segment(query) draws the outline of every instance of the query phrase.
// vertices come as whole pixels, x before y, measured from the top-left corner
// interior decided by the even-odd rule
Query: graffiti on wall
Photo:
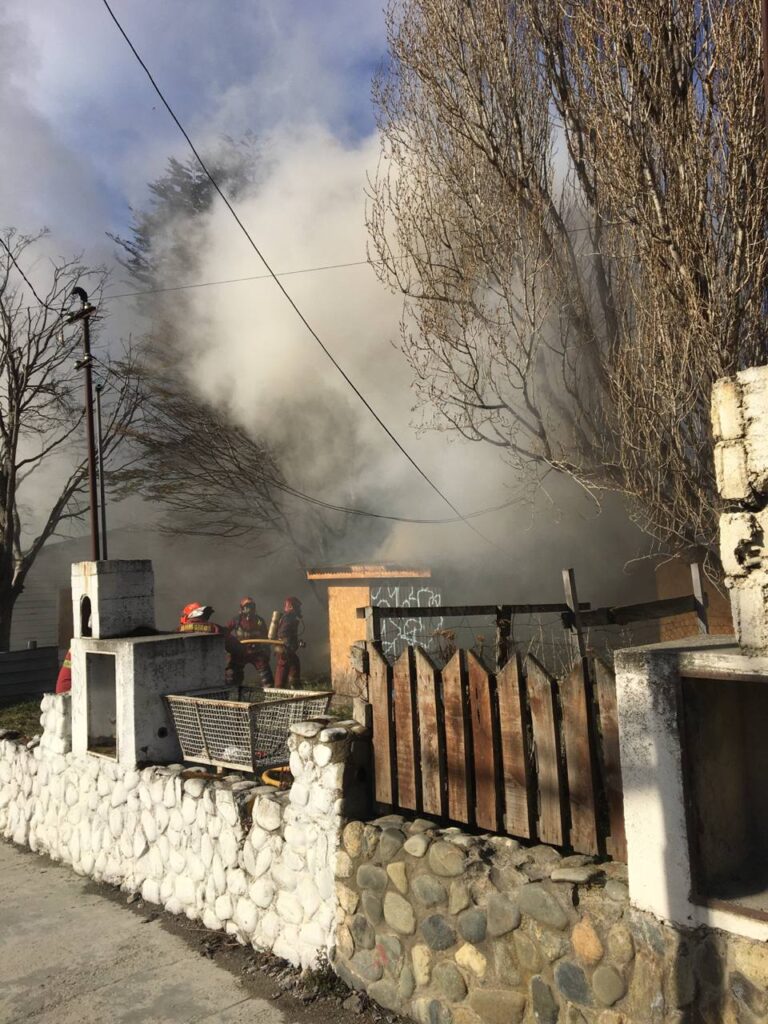
[[[380,627],[381,633],[382,651],[389,661],[394,661],[408,645],[418,645],[429,651],[435,649],[435,633],[443,627],[443,617],[436,613],[434,617],[393,619],[382,618]],[[420,585],[383,585],[376,588],[371,588],[370,596],[371,604],[377,607],[410,607],[439,609],[441,605],[441,594],[436,588]]]

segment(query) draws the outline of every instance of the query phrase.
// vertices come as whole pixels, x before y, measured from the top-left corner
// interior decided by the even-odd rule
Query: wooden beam
[[[431,569],[425,568],[381,564],[354,564],[309,568],[305,570],[307,580],[345,580],[408,579],[412,578],[425,579],[431,578],[432,574]]]
[[[696,599],[694,595],[688,595],[681,597],[663,599],[625,606],[602,608],[581,612],[581,621],[583,626],[614,625],[623,625],[638,621],[653,620],[696,611]]]
[[[537,614],[561,614],[570,610],[566,603],[542,603],[536,604],[488,605],[411,607],[392,607],[376,606],[382,618],[392,619],[415,618],[477,616],[487,616],[495,618],[500,615],[503,610],[511,615]],[[363,607],[356,610],[356,617],[363,620],[366,616],[366,609]],[[584,612],[592,606],[588,603],[581,603],[578,608]]]
[[[496,621],[496,670],[500,671],[508,661],[509,655],[509,640],[511,633],[511,611],[510,607],[506,605],[497,610]]]
[[[696,605],[695,609],[698,623],[699,632],[703,634],[709,634],[708,618],[706,607],[706,596],[704,591],[701,570],[701,565],[697,562],[693,562],[690,567],[692,582],[693,595],[695,599]]]
[[[578,601],[575,573],[572,567],[562,571],[566,601],[570,615],[572,627],[576,634],[579,656],[583,662],[587,656],[586,645],[584,637],[581,610]]]
[[[363,609],[365,615],[357,618],[365,618],[366,642],[375,644],[380,648],[380,642],[381,638],[379,609],[376,607],[368,606]]]

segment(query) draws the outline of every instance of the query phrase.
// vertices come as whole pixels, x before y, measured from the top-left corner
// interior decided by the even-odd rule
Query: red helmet
[[[300,614],[302,606],[302,602],[296,597],[287,597],[284,602],[284,612],[287,613],[293,612]]]
[[[189,621],[190,615],[197,609],[203,607],[197,602],[191,602],[184,607],[179,621],[182,625]]]
[[[240,608],[243,609],[248,606],[252,606],[255,610],[255,600],[251,597],[243,597],[240,602]]]

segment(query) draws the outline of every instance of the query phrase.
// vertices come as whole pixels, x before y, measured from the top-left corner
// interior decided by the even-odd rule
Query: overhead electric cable
[[[442,525],[453,524],[480,517],[484,515],[503,510],[517,503],[518,498],[512,499],[494,506],[487,507],[462,516],[442,518],[419,518],[383,513],[338,504],[305,493],[284,481],[271,477],[268,480],[268,485],[306,502],[329,510],[357,516],[418,525]],[[91,360],[100,366],[105,373],[104,384],[120,395],[120,390],[110,382],[107,375],[115,377],[122,381],[126,380],[116,369],[91,352]]]
[[[109,301],[135,297],[148,296],[209,287],[262,280],[271,280],[274,275],[267,274],[250,275],[237,278],[212,280],[173,285],[156,288],[149,288],[110,294],[104,293],[101,301]],[[277,277],[282,277],[306,274],[339,269],[344,269],[367,265],[375,265],[385,261],[372,261],[368,259],[335,264],[322,265],[277,272]],[[47,305],[41,301],[20,308],[31,309]],[[392,257],[396,259],[404,259],[407,257]]]
[[[280,272],[246,276],[238,278],[196,282],[150,289],[145,289],[103,296],[106,299],[118,299],[186,290],[190,290],[228,284],[241,283],[259,280],[290,276],[368,265],[372,262],[367,260],[362,260],[303,268]]]
[[[385,264],[386,260],[374,260],[366,259],[332,264],[328,264],[271,273],[252,275],[229,279],[220,279],[186,283],[155,288],[148,288],[102,295],[102,302],[128,298],[154,295],[262,280],[270,280],[274,277],[283,277],[300,275],[365,266],[374,266]],[[21,307],[23,309],[31,309],[48,305],[38,298],[38,302]],[[568,233],[579,233],[585,231],[593,231],[592,227],[570,228]],[[405,261],[411,259],[410,255],[391,256],[392,261]],[[25,278],[31,288],[31,283]]]
[[[428,525],[440,525],[453,524],[477,518],[487,514],[500,511],[516,504],[518,499],[513,499],[497,505],[472,512],[468,514],[445,518],[417,518],[372,512],[368,510],[334,504],[313,496],[308,495],[295,488],[277,481],[272,481],[272,486],[306,502],[331,510],[359,516],[411,524]]]
[[[111,8],[108,0],[101,0],[117,28],[145,73],[158,97],[181,133],[204,173],[217,193],[225,204],[251,246],[282,293],[308,331],[350,387],[402,454],[429,486],[473,532],[487,543],[503,551],[501,547],[483,534],[466,519],[455,505],[430,478],[409,453],[381,418],[335,358],[301,311],[267,260],[214,177],[140,55]]]

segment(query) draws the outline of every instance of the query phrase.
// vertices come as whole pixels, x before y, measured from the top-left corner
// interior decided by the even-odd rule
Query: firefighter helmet
[[[197,604],[189,613],[187,616],[188,620],[193,622],[198,621],[206,621],[213,612],[214,610],[212,606]]]
[[[192,613],[202,606],[197,602],[191,602],[184,607],[179,621],[182,625],[189,621],[189,618]]]

